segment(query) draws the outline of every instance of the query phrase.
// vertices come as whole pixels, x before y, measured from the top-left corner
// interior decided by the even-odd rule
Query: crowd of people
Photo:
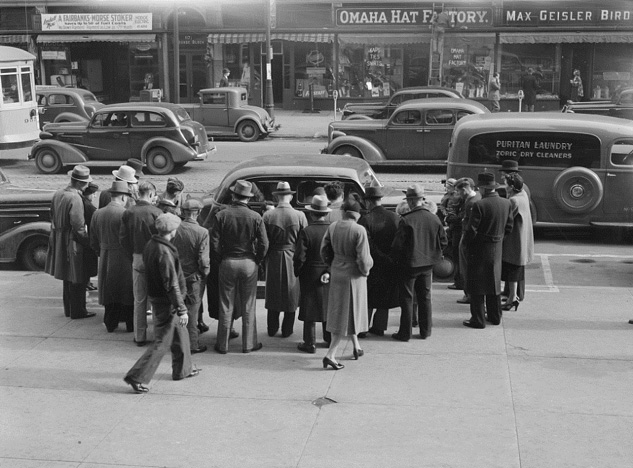
[[[296,346],[300,352],[315,354],[318,346],[316,323],[321,323],[323,340],[329,347],[322,361],[323,367],[338,370],[344,367],[337,355],[343,341],[351,338],[356,361],[365,354],[359,340],[370,334],[383,337],[388,327],[389,308],[401,307],[399,326],[392,339],[405,342],[415,336],[428,340],[432,331],[432,280],[434,267],[448,254],[456,264],[454,289],[463,289],[465,295],[457,302],[470,304],[471,317],[462,324],[473,329],[500,324],[503,310],[517,309],[524,294],[524,271],[534,252],[528,190],[514,161],[503,161],[503,185],[496,182],[493,172],[479,173],[477,183],[468,178],[446,181],[447,192],[439,205],[427,200],[422,184],[409,185],[395,213],[382,206],[383,187],[367,187],[362,199],[345,193],[343,184],[336,181],[315,189],[305,213],[291,206],[294,193],[288,182],[280,181],[273,192],[276,202],[261,215],[249,208],[249,201],[259,191],[252,183],[240,179],[230,189],[233,198],[229,205],[213,204],[203,218],[203,204],[197,199],[183,196],[184,184],[176,178],[168,178],[166,190],[160,195],[152,182],[142,180],[142,164],[134,158],[113,172],[112,186],[101,192],[98,210],[94,203],[99,187],[93,183],[88,167],[79,165],[69,172],[70,185],[57,191],[52,200],[51,213],[52,226],[46,271],[63,282],[64,313],[73,320],[95,316],[86,309],[86,293],[92,276],[98,275],[98,303],[104,307],[104,325],[111,334],[123,323],[138,347],[151,344],[123,379],[138,393],[148,392],[148,385],[164,355],[171,350],[173,380],[196,376],[199,372],[190,355],[207,351],[199,336],[210,329],[203,319],[205,289],[209,316],[218,320],[215,352],[227,354],[230,340],[240,335],[234,328],[234,320],[242,320],[242,353],[260,351],[255,311],[258,280],[265,270],[265,302],[268,336],[287,338],[293,334],[297,309],[303,325],[303,341]],[[506,302],[501,304],[501,280],[506,281]],[[148,315],[152,316],[153,339],[150,343]]]

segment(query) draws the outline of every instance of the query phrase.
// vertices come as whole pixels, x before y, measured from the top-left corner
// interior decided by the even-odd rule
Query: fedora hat
[[[83,165],[76,165],[72,170],[67,173],[71,178],[79,181],[88,183],[93,181],[90,175],[90,171],[89,168]]]
[[[477,185],[479,188],[492,189],[497,189],[500,185],[495,181],[495,177],[494,173],[490,172],[484,172],[478,174],[477,181]]]
[[[136,172],[134,168],[126,165],[123,165],[117,170],[112,171],[112,173],[116,178],[128,183],[133,184],[139,183],[138,182],[135,176]]]
[[[135,175],[138,179],[139,178],[143,175],[142,168],[143,170],[143,162],[140,160],[136,158],[131,158],[126,161],[126,165],[132,167],[135,171]]]
[[[290,187],[289,183],[285,181],[282,181],[277,184],[276,190],[271,193],[274,195],[282,195],[293,194],[297,192],[291,190]]]
[[[109,191],[110,191],[111,194],[122,194],[126,195],[131,196],[127,182],[123,181],[113,181],[112,185]]]
[[[409,199],[410,198],[424,198],[424,187],[420,184],[411,184],[405,191],[403,191],[405,194],[405,198]]]
[[[244,197],[253,197],[254,195],[252,192],[252,185],[250,182],[243,180],[238,180],[233,187],[230,187],[230,191],[239,196]]]
[[[502,165],[500,169],[498,170],[501,172],[520,172],[519,167],[518,161],[507,159],[509,160],[506,160],[502,161]]]
[[[370,186],[365,191],[363,198],[368,199],[373,199],[385,197],[383,192],[382,187],[378,187]]]
[[[316,195],[312,197],[311,204],[305,208],[308,211],[322,213],[328,213],[332,211],[328,206],[328,202],[327,198],[323,195]]]

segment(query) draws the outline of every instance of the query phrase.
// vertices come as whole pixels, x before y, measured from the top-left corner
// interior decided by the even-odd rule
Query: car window
[[[46,96],[44,95],[37,95],[37,100],[38,106],[42,106],[46,105]]]
[[[403,102],[403,94],[399,94],[401,95],[395,95],[390,102],[391,105],[395,105],[396,106]]]
[[[396,125],[405,125],[409,126],[418,125],[422,122],[421,116],[421,112],[417,110],[406,110],[398,112],[394,115],[392,119],[392,123]]]
[[[514,132],[496,132],[486,133],[474,136],[470,139],[468,149],[468,164],[501,164],[503,160],[510,159],[519,161],[519,165],[563,168],[575,166],[590,168],[599,168],[601,159],[601,142],[596,136],[582,134],[559,132]]]
[[[90,93],[83,93],[82,96],[84,101],[89,102],[98,102],[98,100],[94,94]]]
[[[70,96],[62,94],[50,94],[48,100],[48,104],[52,106],[70,105],[74,105],[74,99]]]
[[[123,112],[114,112],[107,114],[107,117],[103,121],[103,126],[110,127],[127,127],[128,123],[127,114]]]
[[[460,110],[456,112],[456,120],[458,120],[462,119],[462,118],[472,114],[470,111]]]
[[[633,140],[624,140],[616,142],[612,145],[610,153],[610,160],[613,165],[633,166]]]
[[[179,122],[183,122],[191,119],[190,115],[189,115],[185,109],[181,107],[176,107],[178,108],[171,108],[171,109],[174,113],[175,114],[178,121]]]
[[[162,115],[155,112],[148,112],[140,111],[132,114],[132,127],[162,127],[166,126],[166,122],[164,117]]]
[[[425,120],[426,125],[449,125],[454,124],[454,115],[451,110],[437,109],[431,109],[426,111]]]
[[[247,93],[241,93],[240,97],[242,105],[243,104],[247,104]]]
[[[203,96],[203,104],[212,105],[226,105],[226,93],[217,92],[219,93],[205,93]]]
[[[342,182],[344,186],[344,198],[347,199],[350,195],[360,201],[362,201],[363,192],[354,181],[335,179],[310,179],[306,180],[298,181],[296,192],[296,201],[298,206],[304,206],[311,203],[314,190],[319,187],[324,187],[335,180]]]
[[[94,127],[104,127],[105,125],[106,118],[108,117],[108,113],[99,113],[101,114],[96,114],[93,118],[91,126]]]
[[[620,98],[620,103],[623,104],[632,104],[633,102],[633,93],[629,92],[627,93],[623,93]]]

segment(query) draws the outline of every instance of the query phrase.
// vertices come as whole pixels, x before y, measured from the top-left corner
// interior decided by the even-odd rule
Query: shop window
[[[296,43],[294,47],[295,68],[294,72],[295,76],[295,93],[296,97],[309,98],[311,93],[315,99],[331,97],[334,82],[332,72],[332,45],[328,43]]]
[[[489,79],[493,62],[494,36],[478,38],[470,38],[466,36],[449,37],[445,37],[443,77],[443,85],[461,92],[466,98],[486,98]]]
[[[158,51],[156,44],[139,43],[130,45],[130,98],[139,98],[141,90],[161,89],[161,83],[159,82]],[[98,74],[90,71],[95,68],[94,60],[83,60],[81,66],[82,82],[90,89],[94,92],[99,92],[99,86],[94,82],[100,78],[93,75]]]
[[[339,50],[339,79],[340,87],[339,92],[342,97],[359,97],[363,98],[380,97],[388,97],[403,86],[403,50],[401,46],[388,46],[376,44],[345,44],[344,37]]]
[[[612,98],[624,88],[633,86],[633,47],[629,44],[595,44],[594,63],[592,86],[591,91],[585,88],[584,92],[585,96],[594,99],[600,99],[607,100]],[[583,77],[583,82],[587,81]]]
[[[521,88],[522,78],[526,75],[529,67],[533,69],[538,81],[537,95],[559,95],[560,66],[556,59],[556,44],[512,44],[504,45],[501,54],[500,82],[503,94],[515,96]]]

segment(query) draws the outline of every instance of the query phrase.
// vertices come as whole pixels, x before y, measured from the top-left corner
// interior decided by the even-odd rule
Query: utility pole
[[[173,24],[174,32],[173,43],[174,57],[173,55],[174,77],[174,91],[173,102],[179,105],[180,101],[180,63],[179,40],[179,9],[177,5],[175,8]]]
[[[274,103],[273,94],[272,71],[272,64],[273,52],[271,42],[271,25],[272,17],[274,13],[273,10],[275,7],[275,0],[268,0],[267,5],[268,9],[267,13],[266,30],[266,79],[265,102],[264,108],[268,112],[270,117],[274,120]]]

